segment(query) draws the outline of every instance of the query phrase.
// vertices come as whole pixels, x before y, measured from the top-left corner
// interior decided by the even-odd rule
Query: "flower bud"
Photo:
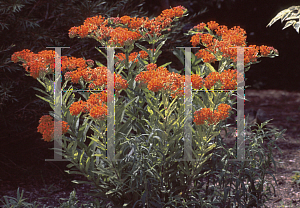
[[[90,59],[86,60],[87,64],[91,67],[95,66],[94,65],[94,61]]]

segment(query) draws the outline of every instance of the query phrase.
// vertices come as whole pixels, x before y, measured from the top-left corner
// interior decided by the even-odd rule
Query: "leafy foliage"
[[[296,20],[299,20],[300,16],[300,6],[292,6],[280,12],[271,20],[267,26],[268,27],[269,27],[274,24],[274,23],[280,19],[281,19],[281,24],[283,21],[287,21],[285,25],[282,30],[285,29],[290,26],[293,26],[295,30],[299,33],[300,23],[300,21],[297,22]]]

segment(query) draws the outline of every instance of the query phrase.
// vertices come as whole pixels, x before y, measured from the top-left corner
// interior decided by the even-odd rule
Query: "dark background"
[[[158,15],[162,9],[162,4],[158,1],[110,1],[110,12],[100,3],[103,1],[48,1],[42,0],[22,1],[24,6],[19,8],[14,1],[0,1],[0,10],[5,12],[0,15],[1,60],[0,65],[0,79],[1,83],[0,96],[0,183],[6,181],[17,185],[25,180],[34,180],[38,181],[43,177],[56,175],[65,177],[63,170],[67,162],[45,162],[45,159],[53,158],[53,150],[48,149],[53,147],[53,142],[48,143],[41,140],[42,136],[37,130],[39,118],[43,115],[47,115],[52,109],[34,95],[43,95],[36,91],[32,87],[42,88],[38,81],[25,75],[25,70],[17,64],[8,62],[13,52],[27,48],[36,53],[42,50],[46,50],[46,46],[70,46],[70,49],[64,49],[62,54],[90,59],[99,60],[99,54],[94,48],[97,42],[91,39],[68,39],[68,30],[73,26],[80,26],[86,18],[100,14],[114,16],[131,15],[145,16]],[[248,0],[216,0],[202,1],[170,1],[171,6],[183,5],[187,7],[192,15],[206,8],[206,12],[190,19],[187,23],[186,30],[202,22],[206,23],[213,20],[220,24],[228,27],[239,26],[247,31],[247,44],[274,46],[279,52],[279,57],[273,58],[261,58],[261,63],[252,65],[250,70],[246,74],[246,85],[251,85],[251,89],[272,89],[292,91],[299,91],[299,46],[300,35],[292,27],[282,30],[285,24],[279,21],[267,29],[266,26],[277,13],[293,5],[298,5],[300,1]],[[165,63],[174,59],[171,55],[165,55],[158,61]],[[15,47],[8,47],[13,43]],[[182,44],[187,40],[182,39]],[[6,192],[0,192],[0,196]]]

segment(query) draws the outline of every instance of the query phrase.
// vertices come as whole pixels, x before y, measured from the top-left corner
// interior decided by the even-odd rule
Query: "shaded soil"
[[[46,143],[38,139],[35,139],[35,143],[32,149],[24,149],[16,147],[22,145],[22,141],[37,138],[42,138],[40,134],[31,132],[36,132],[37,122],[33,122],[37,119],[33,116],[30,118],[33,124],[20,133],[11,134],[10,136],[16,136],[21,133],[24,137],[18,141],[8,141],[3,143],[4,146],[11,142],[15,142],[15,154],[21,153],[24,155],[30,155],[32,159],[27,163],[22,164],[22,160],[12,159],[14,153],[10,151],[0,153],[1,157],[0,186],[0,197],[5,195],[16,197],[18,187],[24,191],[24,198],[28,198],[26,202],[32,202],[36,201],[49,207],[59,207],[59,198],[68,198],[71,191],[76,189],[78,199],[80,203],[86,202],[91,198],[84,195],[90,189],[89,185],[77,186],[70,182],[75,179],[82,179],[81,177],[69,175],[63,172],[67,162],[45,162],[44,159],[53,158],[53,151],[47,149],[53,147],[53,143]],[[300,143],[299,139],[300,135],[300,93],[275,90],[247,90],[245,91],[246,97],[251,102],[245,102],[245,109],[264,110],[269,118],[273,118],[269,127],[275,127],[280,130],[287,129],[284,135],[285,139],[278,140],[277,145],[283,150],[281,155],[279,151],[275,150],[275,157],[277,161],[277,171],[275,174],[277,181],[277,185],[273,182],[276,189],[276,193],[267,204],[270,207],[300,207],[300,187],[295,184],[291,178],[294,174],[293,171],[300,171]],[[19,118],[20,120],[25,118]]]
[[[278,90],[250,90],[246,89],[245,92],[246,98],[251,102],[245,102],[245,109],[251,109],[258,110],[259,108],[265,111],[268,117],[273,119],[270,123],[269,127],[273,127],[277,128],[281,131],[283,129],[287,129],[283,136],[285,140],[281,139],[277,140],[277,144],[282,151],[281,155],[279,151],[275,150],[275,157],[277,164],[277,171],[275,175],[277,181],[277,185],[273,182],[276,192],[267,204],[270,207],[300,207],[300,186],[298,186],[293,182],[291,177],[294,175],[293,171],[300,171],[300,139],[299,141],[300,133],[300,93],[296,92],[290,92]]]

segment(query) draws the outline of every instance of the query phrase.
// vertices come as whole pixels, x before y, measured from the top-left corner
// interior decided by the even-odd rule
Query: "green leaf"
[[[45,101],[49,103],[50,104],[54,105],[54,103],[48,99],[45,98],[38,95],[36,95],[36,96]]]
[[[161,67],[165,67],[171,64],[173,62],[169,62],[167,63],[166,63],[160,66]]]
[[[297,23],[293,24],[294,29],[298,32],[296,33],[299,33],[300,23],[300,22],[295,22]]]
[[[181,49],[175,49],[173,52],[173,53],[180,61],[184,66],[185,60],[184,53],[184,49],[180,48]]]
[[[150,55],[148,52],[150,51],[145,47],[137,43],[135,43],[136,46],[142,50],[146,52]]]
[[[216,72],[216,71],[213,66],[209,63],[205,63],[206,67],[208,67],[211,72]]]
[[[148,103],[149,106],[147,106],[148,110],[149,113],[149,110],[152,109],[159,114],[159,115],[163,120],[164,118],[164,116],[163,115],[156,106],[154,106],[150,99],[146,96],[146,101],[147,99]],[[150,106],[150,109],[148,107]]]
[[[72,95],[72,91],[70,90],[73,90],[73,87],[70,86],[68,90],[69,91],[66,91],[62,97],[63,103],[64,104],[66,105],[67,103],[68,98]]]
[[[159,52],[161,48],[165,43],[167,39],[164,40],[158,45],[154,54],[155,56],[156,54],[157,52],[158,54],[158,50]]]
[[[104,66],[101,62],[97,61],[95,61],[96,65],[99,67]]]
[[[86,166],[85,168],[86,174],[90,168],[91,164],[91,159],[89,156],[86,161]]]
[[[153,61],[155,64],[157,62],[158,56],[162,54],[162,51],[155,51],[155,53]]]
[[[75,165],[71,163],[66,166],[67,168],[71,168],[75,166]]]
[[[37,79],[46,89],[46,85],[38,78]]]
[[[106,54],[102,52],[102,50],[96,47],[95,48],[107,59],[107,55]],[[97,60],[96,63],[99,67],[99,65],[97,64],[101,64],[100,66],[104,66],[99,62]]]
[[[42,90],[38,88],[34,87],[31,87],[34,89],[41,92],[46,95],[49,96],[49,94]]]

